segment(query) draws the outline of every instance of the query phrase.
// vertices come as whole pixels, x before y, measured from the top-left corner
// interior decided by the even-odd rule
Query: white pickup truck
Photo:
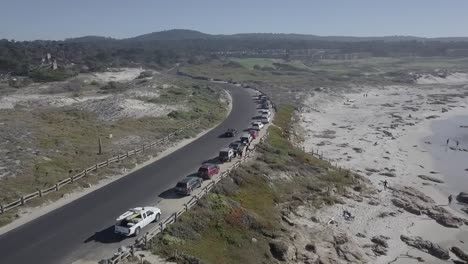
[[[138,236],[142,228],[143,228],[152,222],[156,222],[160,220],[161,212],[160,208],[152,207],[137,207],[127,211],[116,219],[117,222],[114,227],[114,232],[121,235],[128,236],[126,237],[133,235]]]

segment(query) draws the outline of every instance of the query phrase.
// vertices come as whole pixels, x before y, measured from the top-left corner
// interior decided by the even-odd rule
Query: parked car
[[[269,110],[269,103],[265,102],[267,103],[262,103],[261,109]]]
[[[218,156],[221,162],[231,161],[234,156],[234,150],[231,148],[225,148],[221,149]]]
[[[198,177],[187,177],[178,182],[175,188],[175,192],[179,194],[186,195],[190,195],[194,189],[200,188],[202,184],[202,179]]]
[[[229,148],[233,149],[236,154],[241,148],[242,150],[243,144],[243,142],[239,141],[234,141],[236,142],[232,142],[229,146]],[[242,136],[241,139],[242,141]]]
[[[242,135],[240,139],[240,142],[243,144],[249,144],[253,139],[253,138],[250,133],[246,133],[242,134]]]
[[[198,173],[199,177],[203,178],[204,179],[211,179],[215,174],[219,173],[220,168],[219,167],[218,165],[214,164],[205,163],[199,168]]]
[[[160,208],[152,207],[138,207],[131,209],[126,212],[118,217],[114,226],[114,233],[121,235],[128,236],[126,237],[133,235],[138,236],[143,228],[152,222],[156,222],[160,220],[161,212]]]
[[[259,131],[251,129],[250,131],[249,129],[249,134],[251,135],[253,139],[256,139],[259,135]]]
[[[262,115],[261,121],[263,124],[267,124],[270,123],[270,117],[267,115]]]
[[[267,115],[269,118],[271,115],[271,111],[267,109],[263,109],[259,112],[263,115],[261,116]]]
[[[235,129],[228,129],[224,134],[225,137],[233,137],[239,132]]]
[[[261,122],[253,122],[252,125],[252,129],[255,130],[260,131],[261,129],[262,127],[263,129],[264,124]]]

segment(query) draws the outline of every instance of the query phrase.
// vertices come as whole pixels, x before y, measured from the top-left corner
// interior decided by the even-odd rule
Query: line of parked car
[[[241,157],[250,145],[252,141],[258,137],[260,132],[264,125],[270,123],[271,114],[270,107],[271,105],[268,98],[264,95],[260,94],[255,98],[259,104],[259,116],[254,117],[255,120],[261,120],[252,122],[251,127],[245,130],[246,132],[242,133],[238,139],[219,151],[218,160],[222,163],[230,161],[237,156]],[[116,234],[122,235],[127,237],[133,235],[138,236],[142,228],[153,222],[160,221],[161,209],[154,207],[137,207],[129,210],[117,218],[114,230]],[[199,168],[195,176],[189,176],[179,181],[174,188],[175,193],[182,195],[191,195],[194,190],[201,187],[204,180],[210,180],[212,177],[220,172],[220,168],[217,164],[211,163],[203,163]],[[223,135],[223,137],[235,138],[239,133],[236,129],[230,128]]]

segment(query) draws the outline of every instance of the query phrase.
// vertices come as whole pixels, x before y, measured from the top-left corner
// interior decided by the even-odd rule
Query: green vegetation
[[[270,127],[266,141],[258,147],[260,154],[256,160],[243,165],[231,173],[230,177],[223,180],[215,187],[214,192],[201,199],[198,205],[181,217],[179,221],[166,229],[153,246],[153,252],[165,256],[178,263],[221,263],[225,264],[244,263],[278,263],[270,252],[269,243],[273,238],[284,237],[288,235],[281,222],[282,210],[290,210],[305,201],[318,208],[324,205],[340,202],[339,196],[343,194],[346,186],[355,186],[361,184],[358,176],[332,167],[327,163],[301,151],[290,142],[289,138],[294,110],[293,106],[282,106],[275,116],[274,125]],[[334,195],[326,191],[331,188],[337,189]]]
[[[37,155],[32,154],[28,157],[18,157],[23,165],[21,174],[11,177],[3,177],[0,181],[0,204],[6,204],[15,200],[26,194],[34,192],[39,188],[43,189],[53,186],[56,182],[117,154],[141,147],[141,145],[115,144],[131,136],[137,136],[145,143],[150,143],[180,128],[197,119],[201,120],[200,125],[178,134],[174,140],[192,137],[203,130],[214,125],[226,116],[226,104],[221,101],[220,97],[224,92],[216,88],[189,83],[180,83],[176,86],[165,89],[163,95],[158,103],[175,103],[184,105],[184,110],[171,112],[168,116],[158,117],[128,118],[113,122],[97,122],[97,115],[71,108],[38,109],[34,111],[27,109],[4,110],[0,116],[0,122],[7,124],[15,123],[19,120],[27,125],[25,131],[34,131],[34,141],[30,142],[26,141],[17,143],[19,148],[28,149],[27,153],[37,150]],[[27,203],[32,206],[38,205],[47,200],[54,200],[78,187],[95,183],[106,176],[119,173],[121,167],[133,168],[135,163],[140,163],[148,158],[144,155],[137,155],[121,163],[102,169],[97,173],[81,179],[73,185],[68,185],[59,191],[46,196],[42,199],[36,199]],[[5,224],[14,219],[15,212],[0,215],[0,225]],[[103,151],[102,155],[98,155],[98,138],[102,139]],[[147,150],[146,154],[157,154],[161,149]],[[112,139],[107,138],[109,134],[113,135]]]
[[[42,69],[36,69],[32,71],[29,75],[31,79],[37,82],[44,82],[59,81],[63,81],[70,77],[75,75],[76,73],[75,72],[66,70],[61,68],[54,70],[48,68],[44,68]]]

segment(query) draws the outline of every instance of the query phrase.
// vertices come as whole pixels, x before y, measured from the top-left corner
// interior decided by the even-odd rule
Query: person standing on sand
[[[384,182],[383,180],[384,190],[386,190],[387,189],[388,183],[386,179]]]
[[[449,139],[446,140],[446,145],[450,144],[449,143]]]
[[[456,140],[456,148],[459,149],[459,142],[460,141]]]
[[[452,205],[451,204],[453,197],[451,193],[448,197],[448,205]]]

